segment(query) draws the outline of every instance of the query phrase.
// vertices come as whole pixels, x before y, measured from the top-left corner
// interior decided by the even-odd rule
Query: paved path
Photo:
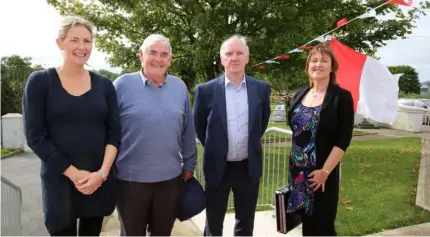
[[[424,133],[413,133],[409,132],[390,129],[381,128],[379,129],[355,129],[353,130],[360,131],[371,134],[372,135],[363,135],[355,136],[354,135],[353,140],[365,140],[384,139],[390,138],[411,137],[418,137],[429,136],[430,138],[430,132]]]
[[[23,198],[22,229],[21,235],[26,236],[47,236],[48,234],[45,228],[42,208],[41,185],[41,181],[39,173],[40,169],[40,159],[33,153],[21,153],[21,154],[5,159],[1,160],[1,171],[2,175],[21,188]],[[180,236],[190,236],[201,235],[201,233],[191,221],[181,222],[177,221],[171,235]],[[110,218],[105,218],[105,223],[102,235],[109,236],[115,236],[119,235],[119,222],[115,212]]]
[[[21,235],[26,236],[47,236],[48,234],[45,228],[42,207],[41,186],[41,182],[39,173],[40,169],[40,160],[32,153],[22,153],[18,155],[10,158],[1,160],[1,169],[2,175],[21,188],[23,200],[22,225],[22,230]]]
[[[430,223],[423,223],[417,225],[409,226],[392,230],[385,231],[383,232],[370,235],[368,236],[430,236]]]
[[[430,138],[424,138],[422,141],[422,155],[420,163],[418,182],[416,202],[417,205],[429,211],[430,211]],[[430,235],[430,227],[429,230],[429,234],[427,235]]]

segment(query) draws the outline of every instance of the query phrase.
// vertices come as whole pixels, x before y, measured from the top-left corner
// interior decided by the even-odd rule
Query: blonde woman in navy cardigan
[[[104,216],[110,215],[115,207],[114,173],[112,167],[120,140],[120,132],[116,93],[112,83],[108,78],[84,69],[85,64],[91,55],[92,47],[92,25],[82,17],[68,16],[62,21],[57,43],[64,54],[64,61],[60,67],[37,71],[30,75],[25,88],[23,102],[23,113],[26,139],[29,146],[42,161],[41,166],[42,194],[46,228],[52,236],[96,236],[100,234]],[[77,228],[77,219],[79,219],[79,228]]]

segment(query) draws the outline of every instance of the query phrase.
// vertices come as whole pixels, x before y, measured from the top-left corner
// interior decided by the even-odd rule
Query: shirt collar
[[[152,85],[152,82],[147,79],[143,73],[143,69],[142,68],[139,72],[139,74],[145,86],[149,83]],[[168,78],[168,74],[166,71],[166,78],[160,85],[160,87],[164,86],[164,85],[166,82]]]
[[[226,88],[228,84],[231,84],[231,82],[229,78],[228,79],[227,75],[225,75],[225,78],[224,83]],[[243,85],[246,87],[246,78],[244,73],[243,79],[240,85],[239,86],[239,87]]]

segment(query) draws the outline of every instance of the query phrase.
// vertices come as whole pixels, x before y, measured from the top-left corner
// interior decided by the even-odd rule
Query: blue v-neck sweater
[[[192,113],[189,102],[188,91],[184,82],[176,77],[168,75],[166,80],[161,86],[156,87],[137,72],[123,75],[114,81],[117,94],[121,127],[121,144],[116,162],[117,178],[121,180],[150,183],[168,180],[179,176],[183,170],[195,171],[197,156],[195,131]]]

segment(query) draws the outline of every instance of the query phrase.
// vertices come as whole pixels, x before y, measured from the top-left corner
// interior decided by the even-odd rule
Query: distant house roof
[[[421,85],[430,85],[430,81],[424,81],[426,82],[422,82]]]

